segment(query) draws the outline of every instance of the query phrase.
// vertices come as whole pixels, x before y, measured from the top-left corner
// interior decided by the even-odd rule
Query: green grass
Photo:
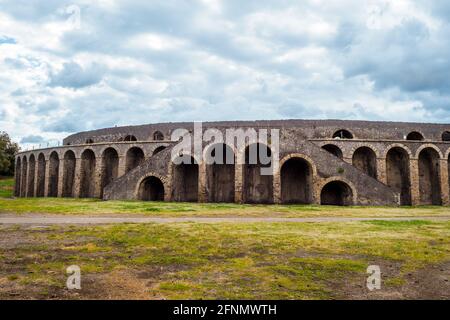
[[[309,205],[260,205],[238,204],[196,203],[151,202],[135,201],[104,201],[97,199],[46,198],[12,198],[14,182],[12,178],[0,178],[0,212],[21,214],[28,213],[71,214],[139,214],[151,216],[218,216],[275,217],[322,217],[327,216],[334,217],[339,216],[344,217],[405,217],[450,215],[450,207],[435,207],[431,206],[415,207],[340,207]]]
[[[64,268],[75,263],[81,267],[82,276],[91,279],[120,270],[131,275],[135,282],[148,284],[147,294],[168,299],[322,299],[342,297],[342,289],[346,283],[365,284],[367,265],[380,264],[383,272],[386,265],[399,265],[395,274],[382,274],[385,286],[402,286],[405,282],[405,275],[420,268],[450,260],[450,222],[398,222],[387,225],[375,221],[367,222],[325,223],[224,223],[212,224],[190,223],[156,224],[127,224],[104,226],[55,226],[37,229],[24,229],[4,226],[0,233],[0,239],[17,238],[19,234],[22,240],[33,239],[36,245],[31,245],[26,241],[12,248],[0,248],[3,263],[0,268],[0,277],[24,285],[23,291],[32,288],[40,292],[47,290],[61,295],[66,277]],[[105,289],[100,288],[97,294],[101,297]]]
[[[6,177],[0,176],[0,197],[8,198],[13,196],[14,183],[14,179],[10,177]]]

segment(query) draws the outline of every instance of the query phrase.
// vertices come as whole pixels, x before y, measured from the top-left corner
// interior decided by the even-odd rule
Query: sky
[[[191,121],[276,119],[354,119],[450,123],[450,0],[394,0],[390,1],[336,0],[230,0],[152,1],[120,0],[80,1],[48,0],[0,0],[0,131],[6,131],[25,148],[46,144],[55,145],[70,133],[107,127],[162,122]]]

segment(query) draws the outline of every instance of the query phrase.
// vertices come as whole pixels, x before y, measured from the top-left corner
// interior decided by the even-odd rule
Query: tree
[[[0,132],[0,175],[9,176],[14,175],[15,161],[15,154],[19,151],[19,147],[17,143],[11,141],[9,135],[5,132]]]

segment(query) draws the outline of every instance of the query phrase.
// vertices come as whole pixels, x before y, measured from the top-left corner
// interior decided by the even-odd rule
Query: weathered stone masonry
[[[78,133],[67,137],[61,147],[21,152],[16,156],[16,197],[90,197],[106,199],[138,199],[152,201],[179,201],[257,203],[284,203],[358,205],[449,205],[450,125],[382,122],[326,120],[280,120],[276,121],[261,121],[211,122],[203,124],[203,129],[215,128],[224,132],[228,128],[280,129],[280,166],[273,176],[262,176],[259,171],[263,164],[206,164],[193,159],[192,164],[175,165],[170,160],[171,150],[175,143],[169,140],[174,129],[184,128],[192,132],[193,123],[172,123],[110,128]],[[237,151],[234,146],[214,143],[204,143],[204,154],[211,154],[219,150],[232,155],[236,159],[247,159],[249,146]],[[270,144],[257,147],[272,149]]]

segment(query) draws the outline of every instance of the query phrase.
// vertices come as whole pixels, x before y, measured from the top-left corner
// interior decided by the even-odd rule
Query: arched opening
[[[125,172],[128,172],[140,165],[144,160],[145,158],[144,153],[142,149],[138,147],[132,147],[127,151],[126,158],[126,165]]]
[[[371,148],[365,147],[360,147],[354,152],[352,162],[354,167],[360,170],[369,176],[376,179],[377,177],[377,161],[375,152]]]
[[[321,192],[321,204],[324,205],[347,206],[353,204],[353,195],[352,190],[349,185],[344,182],[340,181],[333,181],[326,184],[323,188]]]
[[[441,195],[439,161],[439,155],[437,151],[432,148],[426,148],[420,152],[419,157],[419,188],[421,204],[428,205],[442,205]]]
[[[35,156],[32,154],[29,158],[29,163],[28,176],[28,180],[27,197],[32,197],[34,196],[35,178],[35,171],[36,163]]]
[[[421,133],[417,132],[413,131],[415,132],[411,132],[407,135],[406,140],[419,141],[423,141],[424,139],[423,135]]]
[[[76,159],[73,151],[70,150],[65,153],[64,158],[63,186],[62,195],[64,197],[73,197],[73,189],[75,174]]]
[[[21,178],[21,158],[19,157],[18,156],[16,160],[15,171],[15,195],[16,197],[20,197]]]
[[[164,146],[160,146],[158,147],[154,150],[152,155],[155,155],[160,152],[164,150],[165,149],[167,148]]]
[[[123,140],[123,141],[128,142],[133,141],[137,141],[137,138],[133,135],[127,135]]]
[[[177,163],[181,163],[173,166],[172,197],[173,201],[188,202],[194,202],[198,201],[198,185],[199,167],[194,158],[188,155],[184,155],[179,157]]]
[[[160,179],[153,176],[144,179],[141,183],[139,189],[139,199],[145,201],[164,201],[164,186]]]
[[[38,157],[38,161],[37,184],[36,196],[39,197],[44,197],[45,195],[45,190],[46,166],[46,162],[45,157],[43,153],[40,153]]]
[[[232,148],[222,143],[211,146],[207,151],[206,156],[207,165],[206,168],[207,181],[208,199],[209,202],[234,202],[235,196],[235,157]]]
[[[153,135],[153,140],[160,141],[164,140],[164,136],[162,132],[158,131],[155,131]]]
[[[80,198],[86,198],[95,197],[95,179],[96,163],[96,159],[95,155],[93,151],[88,149],[82,153],[81,160],[80,188]]]
[[[93,144],[94,143],[93,139],[89,138],[90,139],[86,139],[85,143],[88,144]]]
[[[48,196],[51,197],[57,197],[58,195],[59,170],[59,157],[57,153],[56,152],[52,152],[49,159],[49,175]]]
[[[333,135],[333,139],[353,139],[353,135],[350,131],[343,129],[336,131]]]
[[[21,185],[21,192],[20,192],[22,197],[26,197],[27,178],[28,161],[27,160],[26,156],[24,156],[22,162],[22,171],[21,180],[22,178]]]
[[[109,184],[118,177],[118,169],[119,159],[117,151],[113,148],[108,148],[103,152],[102,159],[102,175],[101,192],[100,197],[104,196],[103,195],[103,188]]]
[[[273,203],[273,174],[262,174],[262,169],[266,167],[266,170],[271,167],[272,157],[270,148],[265,145],[257,143],[259,144],[254,144],[247,147],[245,153],[245,161],[243,173],[243,201],[247,203]]]
[[[291,158],[284,163],[281,168],[281,197],[282,203],[292,203],[307,204],[312,203],[312,169],[310,164],[305,160],[301,158]]]
[[[386,174],[387,182],[388,186],[392,188],[396,192],[400,194],[400,205],[411,205],[411,189],[410,174],[409,163],[410,161],[408,153],[402,148],[398,147],[394,147],[388,151],[386,158]]]
[[[450,142],[450,131],[445,131],[442,135],[442,141],[448,142],[449,140]]]
[[[328,144],[321,147],[325,150],[337,157],[341,159],[343,159],[343,153],[339,147],[335,145],[331,144]]]

